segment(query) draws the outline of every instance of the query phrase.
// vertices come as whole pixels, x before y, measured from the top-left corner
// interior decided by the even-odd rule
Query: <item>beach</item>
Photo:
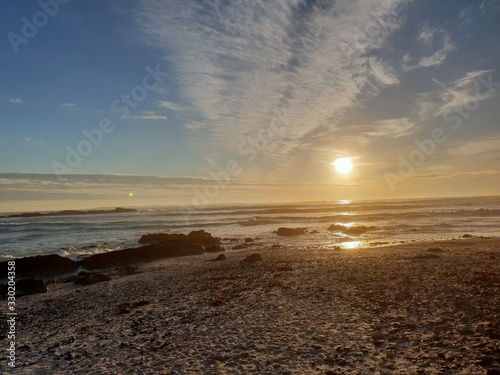
[[[500,366],[500,238],[462,238],[457,240],[407,243],[382,247],[348,249],[312,247],[297,248],[281,246],[223,252],[226,260],[212,261],[218,254],[209,253],[144,262],[137,265],[138,273],[123,275],[110,269],[101,271],[112,279],[86,286],[60,282],[48,283],[48,292],[17,298],[16,367],[4,372],[18,374],[383,374],[496,374]],[[243,261],[248,255],[260,253],[262,260]]]

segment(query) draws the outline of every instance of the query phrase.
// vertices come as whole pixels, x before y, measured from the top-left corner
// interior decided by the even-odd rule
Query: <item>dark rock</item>
[[[263,260],[261,255],[258,253],[254,253],[256,254],[252,254],[246,257],[243,261],[248,262],[258,261],[262,261]]]
[[[461,237],[464,238],[473,238],[474,236],[470,234],[465,234]]]
[[[206,232],[203,230],[199,230],[197,231],[193,231],[189,233],[187,237],[189,242],[195,244],[200,244],[204,246],[219,245],[221,242],[219,238],[214,238],[210,233]]]
[[[16,276],[21,277],[39,275],[50,275],[67,273],[76,271],[77,267],[77,263],[70,259],[56,254],[52,254],[48,255],[40,255],[27,257],[16,259]],[[3,278],[7,278],[7,261],[0,262],[0,274]]]
[[[363,234],[369,231],[373,231],[379,229],[375,226],[368,226],[370,227],[364,226],[360,226],[358,227],[351,227],[344,230],[343,231],[344,234],[353,235],[358,235]]]
[[[205,252],[213,253],[216,252],[222,252],[226,250],[220,245],[212,245],[204,248]]]
[[[491,260],[495,260],[497,258],[493,255],[490,255],[489,259]]]
[[[216,258],[215,258],[210,261],[219,261],[226,260],[226,256],[223,254],[218,255]]]
[[[188,235],[180,234],[170,234],[164,233],[148,234],[144,235],[139,239],[139,243],[144,244],[161,244],[186,242],[192,244],[197,244],[205,246],[218,245],[221,243],[220,238],[215,238],[209,233],[202,230],[192,231]]]
[[[78,264],[88,269],[94,269],[105,268],[118,265],[125,265],[131,263],[172,257],[204,254],[204,247],[200,244],[194,244],[181,240],[179,243],[155,244],[148,245],[138,248],[119,250],[106,253],[101,253],[92,255],[78,262]]]
[[[429,252],[440,253],[444,252],[444,250],[440,248],[434,248],[432,247],[427,250]]]
[[[30,278],[28,279],[23,279],[16,282],[16,297],[19,297],[27,295],[42,293],[47,293],[47,287],[44,281],[40,279]]]
[[[490,365],[496,359],[493,356],[485,355],[480,358],[481,365]]]
[[[496,340],[500,340],[500,332],[492,332],[494,333],[490,333],[488,337],[493,340],[493,339]]]
[[[145,271],[140,271],[138,267],[137,266],[125,265],[126,266],[119,267],[115,269],[115,271],[118,275],[122,276],[126,276],[136,274],[142,273]]]
[[[109,281],[111,280],[111,278],[98,272],[87,272],[83,271],[79,273],[78,274],[74,282],[75,284],[84,286],[100,282]]]
[[[228,301],[223,298],[211,298],[209,301],[209,303],[213,306],[221,306],[227,304]]]
[[[500,368],[491,368],[487,370],[487,375],[500,375]]]
[[[233,250],[237,250],[244,249],[250,246],[251,246],[251,245],[247,243],[245,243],[237,245],[232,248]]]
[[[294,270],[293,268],[288,266],[283,266],[285,267],[278,267],[276,270],[279,272],[289,272]]]
[[[279,236],[290,236],[303,235],[306,233],[305,228],[290,228],[280,227],[279,229],[278,227],[277,234]]]
[[[125,303],[118,305],[119,313],[123,314],[125,313],[129,313],[134,309],[138,307],[144,306],[150,303],[150,301],[142,300],[141,301],[130,303]]]
[[[372,335],[372,338],[375,343],[379,343],[385,340],[385,335],[380,330],[376,330]]]
[[[341,232],[347,229],[347,227],[343,225],[342,225],[333,224],[328,227],[328,231],[339,231]]]
[[[238,239],[236,238],[232,238],[228,240],[231,242],[238,242]]]
[[[245,238],[245,243],[251,243],[255,241],[251,238]]]

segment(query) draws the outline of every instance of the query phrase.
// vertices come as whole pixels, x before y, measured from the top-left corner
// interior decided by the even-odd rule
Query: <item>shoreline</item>
[[[234,374],[256,373],[263,374],[365,374],[385,373],[404,374],[481,374],[500,365],[500,239],[472,239],[403,244],[377,248],[344,250],[284,248],[249,249],[224,253],[227,260],[211,262],[218,254],[205,254],[164,259],[138,264],[140,272],[87,286],[57,283],[48,285],[48,293],[31,295],[18,299],[16,306],[22,314],[22,323],[19,327],[17,367],[12,373],[128,373],[190,374],[195,373]],[[263,261],[244,262],[245,257],[257,252],[262,255]]]

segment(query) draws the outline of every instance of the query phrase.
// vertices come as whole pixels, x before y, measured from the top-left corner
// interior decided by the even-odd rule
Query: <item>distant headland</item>
[[[84,215],[109,214],[122,213],[127,213],[138,212],[138,210],[118,207],[112,210],[66,210],[55,212],[44,213],[36,212],[32,212],[3,216],[3,218],[12,218],[33,217],[56,216],[61,216]]]

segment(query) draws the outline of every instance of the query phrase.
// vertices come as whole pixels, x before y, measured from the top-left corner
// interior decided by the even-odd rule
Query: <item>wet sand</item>
[[[48,293],[18,298],[17,367],[7,373],[24,374],[385,374],[485,374],[500,366],[500,239],[462,239],[453,241],[408,244],[386,247],[345,250],[278,248],[225,252],[226,260],[210,262],[217,254],[172,258],[138,265],[142,273],[125,276],[113,276],[112,280],[87,286],[60,283],[50,284]],[[257,251],[262,255],[263,261],[241,262],[246,256]]]

